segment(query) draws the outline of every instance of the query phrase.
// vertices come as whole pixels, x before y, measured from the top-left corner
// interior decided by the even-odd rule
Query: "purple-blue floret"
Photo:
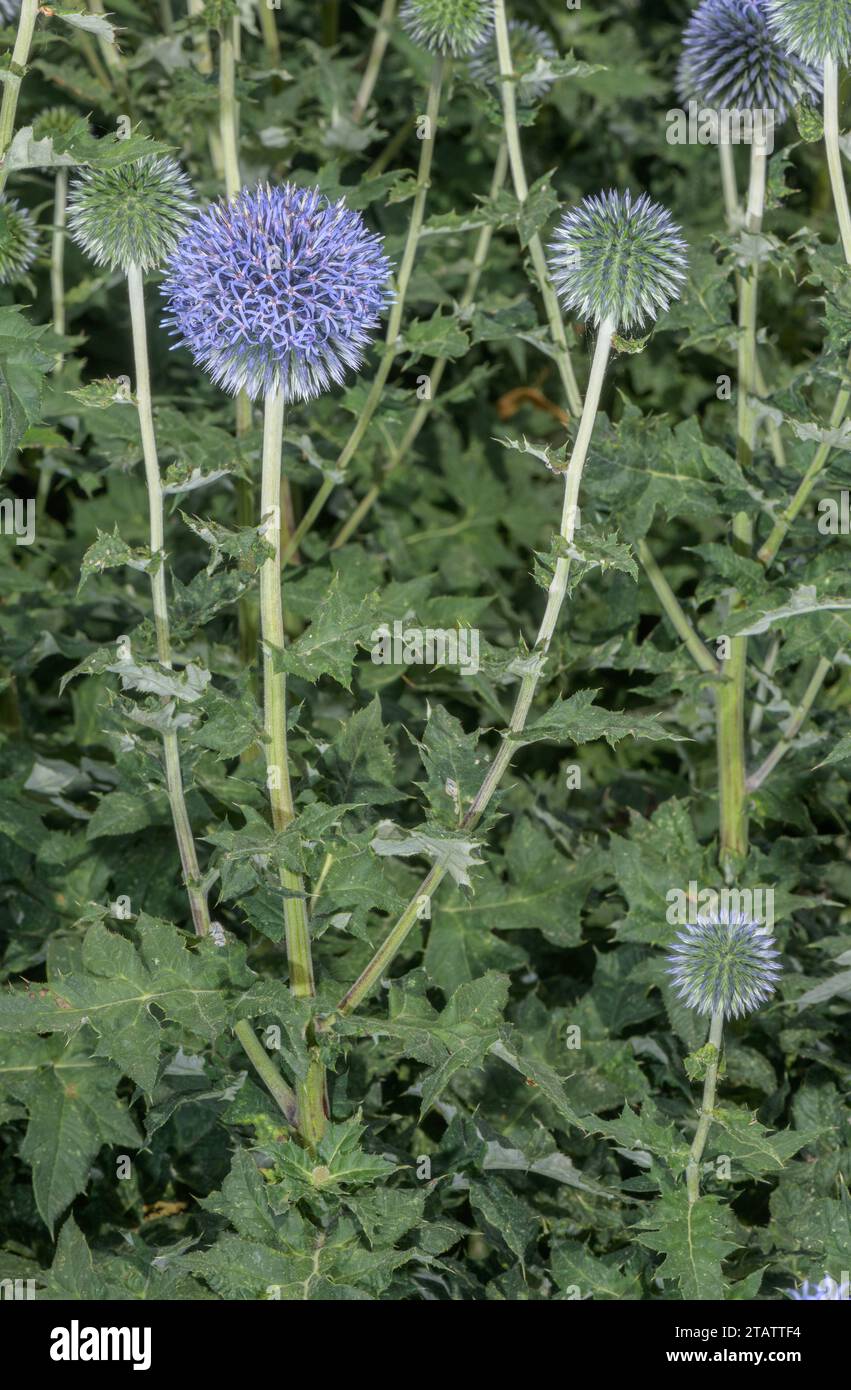
[[[342,381],[348,369],[356,370],[390,299],[390,263],[383,252],[383,238],[369,231],[361,215],[341,201],[332,204],[319,189],[261,184],[229,201],[219,200],[196,217],[170,257],[162,290],[168,307],[163,322],[215,382],[233,394],[243,389],[252,399],[280,390],[286,402],[310,399]]]

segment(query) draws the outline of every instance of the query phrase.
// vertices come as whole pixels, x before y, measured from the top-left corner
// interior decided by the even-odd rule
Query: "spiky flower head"
[[[171,157],[145,156],[138,160],[112,168],[87,170],[71,186],[68,222],[72,237],[99,265],[127,272],[133,264],[147,272],[159,266],[168,258],[188,224],[193,210],[193,194],[188,179],[178,163]]]
[[[823,66],[826,58],[831,57],[840,65],[848,65],[851,54],[851,0],[767,0],[769,22],[773,33],[781,44],[806,62]]]
[[[24,276],[34,261],[38,247],[38,238],[36,224],[32,214],[16,200],[3,197],[0,201],[0,284],[7,284]]]
[[[369,232],[362,217],[341,200],[333,204],[318,190],[288,184],[278,187],[259,185],[229,202],[222,199],[197,216],[171,257],[163,290],[169,309],[164,321],[213,379],[231,393],[244,389],[252,399],[271,391],[281,391],[286,401],[311,399],[343,379],[347,369],[358,369],[365,348],[391,296],[388,286],[391,265],[383,253],[383,238]]]
[[[696,921],[677,934],[677,941],[667,959],[679,996],[690,1007],[704,1014],[721,1011],[724,1018],[739,1017],[755,1010],[773,993],[780,971],[774,939],[769,930],[752,919],[745,912],[734,913],[723,910],[699,913]]]
[[[634,202],[631,193],[611,190],[587,198],[563,216],[551,245],[550,267],[553,281],[565,308],[597,323],[606,318],[614,319],[617,327],[628,331],[656,318],[680,294],[687,267],[687,246],[669,212],[643,194]]]
[[[548,34],[541,28],[525,21],[510,21],[508,25],[513,70],[517,77],[515,88],[517,99],[521,104],[532,105],[546,95],[554,79],[547,66],[558,59],[558,49]],[[469,63],[469,73],[473,80],[496,89],[500,81],[500,66],[495,46],[489,39],[472,56]]]
[[[704,106],[733,111],[771,110],[778,122],[784,120],[790,108],[803,97],[814,99],[820,91],[820,74],[786,48],[769,25],[769,0],[703,0],[684,29],[683,50],[678,76],[681,98],[698,100]]]
[[[38,116],[34,122],[33,133],[36,140],[68,136],[80,122],[86,123],[85,119],[78,110],[72,107],[63,105],[58,105],[47,109]]]
[[[405,0],[400,13],[400,21],[413,40],[433,53],[449,54],[456,57],[469,55],[483,43],[493,27],[492,0]]]
[[[807,1280],[797,1289],[791,1289],[787,1291],[789,1297],[794,1300],[801,1301],[846,1301],[851,1300],[851,1285],[847,1281],[839,1284],[828,1274],[817,1284],[811,1284]]]

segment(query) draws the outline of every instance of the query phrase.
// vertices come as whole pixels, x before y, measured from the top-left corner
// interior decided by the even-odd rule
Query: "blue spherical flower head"
[[[821,83],[820,74],[795,54],[789,52],[770,25],[768,0],[703,0],[686,25],[678,81],[681,98],[698,100],[704,106],[727,110],[771,110],[778,122],[784,120],[790,108],[802,99],[818,99]]]
[[[677,943],[668,957],[669,973],[674,979],[679,997],[690,1007],[704,1014],[719,1012],[726,1018],[742,1016],[757,1009],[773,993],[780,970],[774,939],[768,929],[742,913],[734,914],[722,911],[699,914],[696,921],[677,934]]]
[[[851,1285],[847,1281],[839,1284],[829,1274],[817,1284],[812,1284],[807,1280],[797,1289],[791,1289],[787,1291],[789,1297],[794,1300],[801,1301],[851,1301]]]
[[[554,42],[544,30],[526,21],[510,21],[508,26],[513,70],[517,77],[516,94],[520,104],[532,105],[546,95],[554,80],[547,67],[558,59],[558,51]],[[472,79],[492,88],[498,88],[501,78],[498,55],[494,44],[489,41],[469,59],[469,72]]]
[[[413,40],[433,53],[456,56],[468,56],[483,43],[493,27],[492,0],[406,0],[400,12],[400,21]]]
[[[2,197],[0,201],[0,284],[7,284],[21,279],[31,267],[38,249],[38,236],[35,220],[31,212],[16,200]]]
[[[686,275],[687,247],[669,212],[644,194],[634,201],[630,192],[609,191],[587,198],[563,217],[551,246],[550,270],[556,288],[565,308],[597,323],[606,318],[614,319],[618,329],[629,331],[653,320],[679,296]]]
[[[169,310],[164,321],[212,379],[233,394],[244,389],[251,398],[279,390],[287,402],[310,399],[343,379],[347,369],[356,369],[391,296],[388,286],[391,265],[383,253],[382,237],[369,232],[361,216],[340,201],[332,205],[319,190],[287,185],[273,188],[262,184],[229,202],[220,199],[196,218],[171,257],[163,290]]]
[[[773,33],[783,46],[806,62],[823,66],[826,59],[831,56],[839,65],[847,65],[851,59],[851,0],[767,0],[769,20]]]

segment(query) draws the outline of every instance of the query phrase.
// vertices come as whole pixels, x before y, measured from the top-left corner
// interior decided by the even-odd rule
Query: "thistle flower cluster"
[[[678,942],[667,959],[679,996],[690,1007],[703,1014],[722,1012],[724,1019],[742,1016],[759,1008],[774,991],[780,971],[774,939],[769,930],[744,914],[723,911],[698,914],[697,921],[677,934]]]
[[[851,59],[851,0],[767,0],[768,19],[773,34],[782,46],[806,62],[823,66],[826,59],[831,56],[839,65],[847,65]]]
[[[271,391],[281,391],[286,402],[313,398],[361,364],[363,352],[391,296],[388,287],[390,268],[381,237],[368,231],[362,217],[340,201],[332,205],[317,188],[305,189],[289,184],[279,187],[260,185],[229,202],[221,200],[197,216],[171,256],[163,291],[169,309],[164,322],[213,380],[232,393],[244,389],[252,399]]]
[[[550,36],[538,26],[524,21],[510,21],[508,25],[513,69],[517,77],[515,88],[517,99],[522,105],[531,105],[541,100],[550,89],[554,80],[546,66],[558,59],[558,50]],[[489,41],[469,59],[469,73],[472,79],[492,88],[498,88],[501,78],[498,56],[494,45]]]
[[[687,246],[669,212],[644,194],[634,201],[629,190],[624,194],[611,190],[585,199],[563,217],[551,245],[551,271],[554,284],[565,308],[597,323],[606,318],[614,318],[617,327],[628,331],[656,318],[680,294],[687,268]]]
[[[112,168],[87,170],[71,186],[68,222],[72,238],[99,265],[127,272],[133,264],[145,272],[158,267],[168,258],[189,222],[193,207],[193,194],[188,179],[177,162],[170,157],[145,156],[138,160]]]
[[[703,0],[684,29],[682,56],[678,72],[678,85],[681,100],[696,100],[705,106],[728,110],[771,110],[778,122],[784,120],[790,108],[802,99],[818,100],[821,88],[821,75],[794,53],[790,53],[770,23],[770,0]]]
[[[59,105],[47,109],[37,117],[34,123],[34,137],[38,140],[49,138],[54,139],[67,136],[74,128],[77,123],[84,119],[76,109],[69,106]]]
[[[809,1281],[805,1281],[798,1289],[791,1289],[787,1291],[789,1297],[794,1300],[801,1301],[846,1301],[851,1300],[851,1285],[847,1281],[839,1284],[828,1274],[817,1284],[811,1285]]]
[[[400,21],[413,40],[433,53],[456,56],[468,56],[483,43],[493,28],[492,0],[406,0],[400,12]]]
[[[0,198],[0,284],[7,284],[24,276],[34,261],[38,248],[38,236],[35,220],[32,214],[15,199]]]

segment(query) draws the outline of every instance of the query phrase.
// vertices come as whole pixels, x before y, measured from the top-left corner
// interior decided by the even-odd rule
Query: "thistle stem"
[[[229,201],[238,195],[241,185],[238,151],[237,124],[238,111],[235,93],[235,75],[236,69],[234,28],[238,25],[238,19],[233,19],[223,25],[220,31],[219,58],[219,121],[224,167],[225,192]]]
[[[352,110],[351,118],[356,124],[362,119],[369,105],[379,74],[386,50],[397,6],[397,0],[383,0],[367,63]]]
[[[737,227],[741,214],[738,192],[733,149],[729,142],[719,138],[718,146],[721,172],[721,180],[727,226],[729,231],[734,231]]]
[[[750,792],[759,788],[788,752],[805,721],[833,663],[825,658],[820,658],[816,666],[803,696],[794,711],[780,739],[758,769],[747,778],[747,787]]]
[[[263,657],[264,726],[266,738],[267,779],[274,830],[285,831],[295,816],[290,778],[286,722],[286,674],[276,669],[276,656],[283,652],[285,641],[281,587],[281,468],[284,414],[284,400],[281,391],[273,391],[265,398],[260,509],[264,536],[275,552],[263,562],[260,574],[260,604]],[[284,919],[291,992],[299,998],[313,998],[315,989],[305,890],[299,875],[282,865],[279,872],[284,896]],[[323,1068],[312,1065],[307,1079],[298,1089],[299,1130],[306,1143],[313,1148],[322,1136],[325,1122],[325,1088]]]
[[[10,67],[5,76],[0,114],[0,180],[0,193],[5,187],[8,176],[6,155],[13,137],[18,100],[23,77],[29,58],[40,0],[22,0],[15,43],[12,51]]]
[[[331,548],[336,549],[346,543],[368,514],[380,494],[384,480],[405,459],[429,417],[437,396],[438,389],[449,359],[442,357],[435,360],[429,375],[429,396],[421,401],[402,439],[392,451],[379,482],[374,483],[335,537]],[[479,230],[475,245],[472,263],[459,305],[462,314],[471,307],[474,300],[486,261],[494,229],[492,224],[488,223]],[[502,141],[498,152],[489,193],[489,201],[493,203],[504,185],[508,167],[507,145]]]
[[[421,142],[416,193],[414,199],[383,350],[375,376],[354,428],[336,461],[334,471],[337,476],[346,470],[364,437],[378,406],[391,369],[399,350],[398,341],[409,283],[413,271],[425,210],[436,139],[440,103],[446,60],[441,54],[434,57],[428,93],[426,114],[427,132]],[[322,484],[284,550],[282,563],[287,564],[318,517],[337,482],[328,477]]]
[[[717,744],[719,795],[719,859],[726,878],[731,882],[738,865],[748,852],[748,828],[745,753],[745,729],[747,638],[736,635],[730,639],[730,655],[723,670],[724,678],[717,692]],[[751,472],[756,440],[756,413],[752,402],[756,392],[756,341],[759,264],[755,256],[739,280],[738,388],[737,393],[737,462],[746,478]],[[754,238],[761,232],[765,200],[767,153],[764,144],[754,143],[751,148],[750,178],[745,223],[746,231]],[[733,545],[738,554],[750,555],[753,539],[753,526],[749,514],[741,512],[732,520]],[[734,611],[740,600],[735,592],[730,598],[730,612]]]
[[[643,539],[638,542],[637,550],[640,560],[650,582],[666,614],[675,630],[699,668],[706,673],[718,676],[719,665],[696,631],[682,607],[654,557],[647,542]]]
[[[824,140],[831,186],[844,256],[847,263],[851,264],[851,213],[844,179],[839,138],[840,134],[838,93],[839,83],[838,65],[833,57],[829,56],[824,61]]]
[[[127,272],[136,380],[136,398],[142,443],[149,504],[150,547],[152,566],[150,573],[158,658],[162,666],[171,669],[172,661],[165,577],[164,522],[163,496],[153,419],[145,314],[143,276],[139,266],[131,265]],[[196,935],[206,935],[210,926],[209,911],[185,800],[177,734],[168,730],[162,733],[162,741],[167,790],[183,873]]]
[[[546,608],[534,645],[528,657],[508,728],[486,775],[461,822],[461,830],[472,830],[478,824],[507,768],[526,721],[543,669],[565,596],[570,567],[570,558],[563,554],[557,559],[548,593]],[[565,489],[559,535],[568,548],[575,534],[581,480],[596,417],[616,323],[606,318],[600,325],[585,401],[571,458],[564,475]],[[357,980],[341,999],[337,1009],[342,1013],[351,1012],[378,983],[390,962],[399,950],[422,911],[422,905],[431,898],[447,873],[447,867],[438,861],[428,871],[416,893]]]
[[[851,217],[843,172],[839,138],[838,71],[835,61],[829,57],[825,61],[824,80],[824,139],[834,204],[845,261],[851,267]],[[772,564],[788,531],[810,497],[815,483],[827,464],[831,453],[831,444],[823,442],[815,452],[811,463],[788,505],[777,519],[767,539],[758,551],[757,558],[767,568]],[[838,430],[845,418],[851,399],[851,387],[847,384],[851,373],[851,354],[845,368],[845,379],[837,394],[830,420],[830,431]]]
[[[64,336],[66,329],[65,289],[64,284],[64,248],[66,233],[66,218],[68,179],[67,169],[59,167],[55,176],[53,224],[51,239],[51,255],[50,274],[53,330],[59,336]],[[60,352],[56,358],[55,369],[60,371],[64,358]]]
[[[258,0],[258,4],[262,37],[268,65],[275,68],[279,63],[281,55],[280,45],[275,16],[275,8],[266,0]]]
[[[689,1205],[693,1205],[698,1199],[700,1194],[700,1165],[713,1118],[718,1072],[720,1063],[723,1034],[723,1011],[712,1012],[708,1042],[716,1051],[708,1064],[705,1075],[703,1093],[698,1124],[692,1145],[686,1171],[687,1187]]]
[[[529,192],[516,113],[515,82],[507,20],[504,0],[494,0],[495,31],[500,71],[504,127],[515,194],[519,203],[524,204],[528,200]],[[558,367],[570,412],[578,417],[582,409],[582,401],[572,363],[558,297],[550,279],[546,258],[540,236],[535,232],[528,242],[528,248],[538,284],[544,303],[552,339],[555,347]]]
[[[279,1070],[258,1038],[248,1020],[241,1020],[234,1027],[234,1033],[261,1078],[289,1123],[295,1126],[297,1115],[297,1100],[295,1094],[283,1078]]]

